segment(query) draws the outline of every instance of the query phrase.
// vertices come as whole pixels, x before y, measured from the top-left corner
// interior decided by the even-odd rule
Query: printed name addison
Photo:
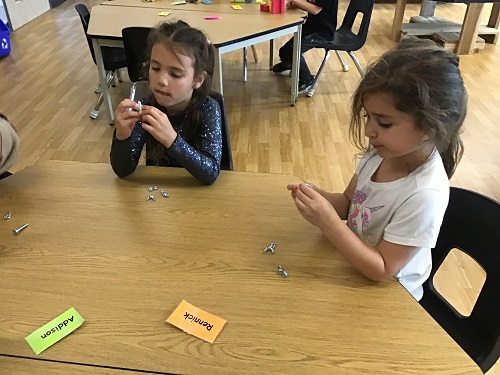
[[[197,323],[205,327],[209,331],[213,328],[213,324],[209,324],[209,323],[198,318],[187,312],[186,312],[184,316],[184,318],[191,321],[192,322]]]
[[[71,318],[66,319],[61,323],[60,323],[55,327],[45,333],[46,334],[41,335],[41,338],[44,339],[49,336],[50,336],[51,333],[56,333],[54,332],[59,331],[66,326],[69,322],[73,322],[74,317],[72,315]]]

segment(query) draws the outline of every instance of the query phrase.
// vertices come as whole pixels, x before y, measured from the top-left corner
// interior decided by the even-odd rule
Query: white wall
[[[49,0],[4,0],[10,18],[12,29],[14,30],[18,28],[42,14],[50,9]]]
[[[0,19],[5,23],[3,24],[7,24],[8,19],[7,18],[6,12],[4,7],[3,2],[4,1],[0,0]]]

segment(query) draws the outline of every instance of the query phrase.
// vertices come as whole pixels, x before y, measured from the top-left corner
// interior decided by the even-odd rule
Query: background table
[[[194,11],[203,12],[206,14],[220,13],[243,14],[248,14],[261,15],[260,5],[256,3],[232,3],[228,0],[211,0],[214,4],[207,5],[198,0],[198,3],[188,3],[180,5],[172,5],[172,0],[158,0],[150,2],[139,0],[106,0],[100,5],[137,7],[146,8],[153,8],[170,9],[186,11]],[[232,5],[239,5],[243,9],[235,11],[232,7]],[[298,13],[299,10],[287,10],[287,12],[294,12]],[[306,16],[305,11],[301,15]]]
[[[407,0],[397,0],[391,34],[392,39],[399,42],[402,31],[414,35],[432,35],[437,32],[455,32],[460,31],[460,35],[456,50],[456,54],[472,54],[478,34],[484,34],[489,35],[488,42],[496,44],[500,30],[498,29],[500,18],[500,0],[451,0],[446,2],[455,3],[467,3],[467,9],[462,25],[457,25],[447,22],[440,22],[428,24],[403,24],[404,13]],[[480,26],[481,16],[484,3],[493,2],[494,4],[487,26]],[[422,0],[421,16],[431,17],[434,13],[435,1]],[[413,27],[419,27],[419,29],[428,29],[427,31],[414,33]]]
[[[208,14],[207,8],[200,7],[201,11],[193,10],[182,10],[181,6],[166,8],[120,6],[106,6],[100,5],[92,7],[89,25],[87,33],[93,40],[97,66],[106,108],[108,112],[110,123],[114,121],[112,105],[106,83],[106,76],[99,47],[106,46],[123,46],[121,32],[123,28],[132,26],[153,27],[162,22],[170,20],[182,20],[194,27],[202,30],[207,34],[215,48],[215,65],[213,81],[213,89],[223,94],[222,71],[222,54],[233,51],[265,41],[272,40],[285,35],[294,34],[294,53],[292,65],[292,79],[290,103],[294,106],[298,96],[298,70],[300,55],[300,41],[304,12],[300,10],[294,10],[288,11],[283,14],[273,14],[261,12],[252,14],[234,12],[225,14],[220,20],[212,21],[205,20],[204,16]],[[167,17],[159,16],[159,12],[166,10],[172,13]]]
[[[383,374],[392,373],[481,374],[478,367],[395,280],[379,284],[369,281],[352,268],[316,229],[299,216],[285,185],[298,180],[291,176],[223,171],[214,186],[202,186],[183,169],[140,167],[129,179],[117,179],[108,164],[89,164],[50,161],[30,167],[0,182],[0,208],[12,211],[12,219],[0,221],[0,267],[2,284],[0,294],[0,354],[130,369],[195,375],[256,374]],[[199,340],[166,323],[167,317],[183,299],[228,321],[214,345]],[[23,338],[70,307],[74,307],[86,320],[80,328],[36,357]],[[172,198],[164,198],[156,191],[157,201],[146,201],[149,185],[167,189]],[[29,227],[18,236],[12,235],[11,230],[29,221]],[[277,242],[275,254],[262,252],[270,242]],[[286,279],[276,273],[279,263],[290,274]]]

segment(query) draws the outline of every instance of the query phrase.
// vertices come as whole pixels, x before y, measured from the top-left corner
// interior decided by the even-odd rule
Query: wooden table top
[[[102,368],[94,366],[78,365],[25,358],[8,357],[0,355],[0,367],[2,375],[32,375],[36,374],[49,375],[124,375],[136,375],[153,374],[149,372],[141,372],[119,369]]]
[[[304,20],[302,11],[287,12],[283,14],[273,14],[261,12],[250,17],[244,13],[225,13],[220,20],[204,20],[205,15],[214,15],[214,12],[192,11],[186,10],[168,9],[171,14],[166,17],[158,15],[162,10],[158,8],[147,8],[124,6],[105,6],[99,5],[92,7],[88,31],[88,36],[121,39],[121,32],[123,28],[132,26],[153,27],[162,22],[173,20],[183,20],[192,26],[205,32],[216,47],[268,33],[274,30],[280,30],[292,26],[302,24]]]
[[[173,0],[158,0],[154,1],[132,0],[106,0],[100,5],[120,6],[139,7],[144,8],[171,9],[185,11],[196,11],[203,12],[207,15],[213,15],[219,13],[244,14],[261,14],[260,8],[260,4],[254,3],[232,3],[227,0],[212,0],[214,4],[207,5],[198,0],[198,3],[188,3],[180,5],[172,5]],[[241,6],[242,10],[234,10],[231,5],[237,5]],[[299,9],[287,9],[287,12],[294,12],[298,13]],[[302,16],[306,16],[307,12],[302,12]]]
[[[0,182],[0,208],[12,212],[11,220],[0,220],[0,354],[163,373],[216,375],[235,374],[384,374],[393,373],[480,374],[479,368],[396,281],[375,284],[357,273],[297,211],[285,185],[298,180],[291,176],[223,171],[214,186],[203,186],[183,169],[141,167],[127,179],[118,179],[107,164],[84,164],[73,162],[49,161],[27,168]],[[228,321],[214,345],[197,339],[166,323],[166,319],[183,299]],[[73,306],[85,319],[85,323],[74,332],[36,357],[23,338],[66,310]],[[171,198],[164,198],[156,191],[157,201],[146,201],[149,185],[168,190]],[[27,221],[30,226],[17,237],[10,232]],[[275,254],[262,252],[270,242],[277,242]],[[290,274],[286,279],[276,273],[279,263]]]

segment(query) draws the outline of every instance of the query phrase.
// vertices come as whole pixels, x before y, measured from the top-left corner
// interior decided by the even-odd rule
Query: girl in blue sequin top
[[[150,54],[149,65],[149,85],[153,94],[144,100],[140,113],[138,104],[128,99],[123,100],[118,106],[115,112],[116,129],[112,144],[110,157],[112,168],[119,177],[124,177],[134,172],[145,144],[146,146],[146,165],[184,167],[196,178],[206,184],[213,184],[219,175],[222,148],[221,129],[221,115],[218,103],[209,96],[214,64],[214,49],[203,33],[183,21],[162,24],[151,31],[148,40]]]

